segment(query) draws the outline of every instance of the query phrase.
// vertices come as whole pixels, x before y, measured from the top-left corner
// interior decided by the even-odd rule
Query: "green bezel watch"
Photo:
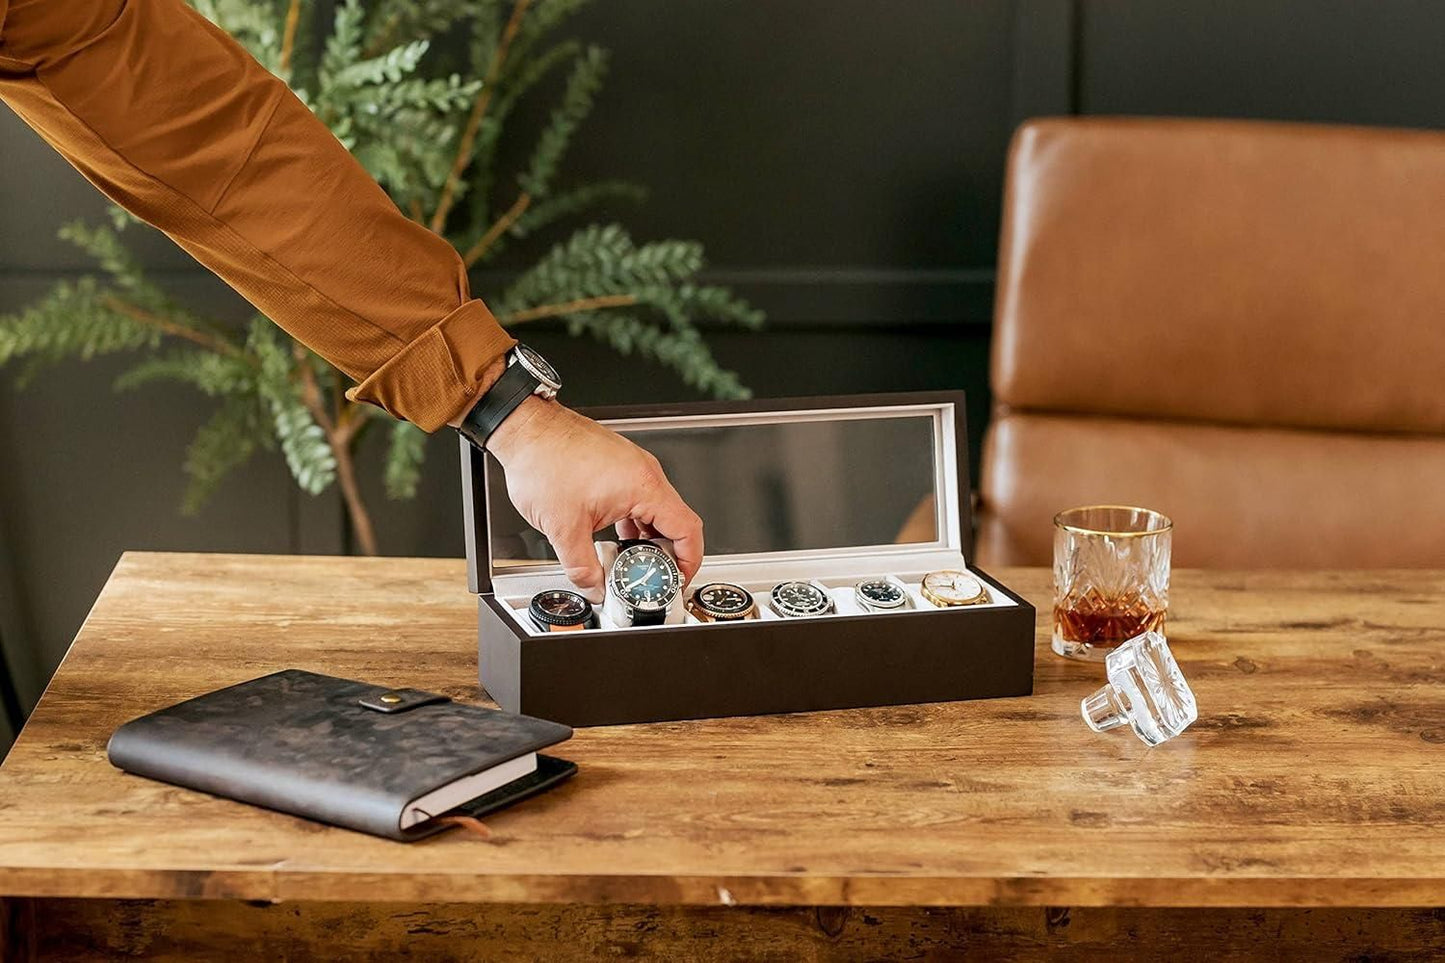
[[[535,395],[547,400],[555,398],[561,387],[560,378],[554,368],[536,351],[519,343],[507,354],[507,366],[502,374],[466,415],[458,430],[478,448],[485,450],[489,438],[508,416],[528,397]]]

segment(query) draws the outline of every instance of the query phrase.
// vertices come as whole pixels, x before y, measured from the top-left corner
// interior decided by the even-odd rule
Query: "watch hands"
[[[637,579],[629,583],[624,586],[624,591],[630,590],[647,580],[657,571],[655,567],[650,567],[649,570]]]

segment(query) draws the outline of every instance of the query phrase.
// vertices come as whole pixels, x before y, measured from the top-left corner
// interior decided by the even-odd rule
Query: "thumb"
[[[590,530],[574,526],[548,535],[549,539],[561,562],[566,576],[579,592],[595,604],[603,602],[604,574]]]

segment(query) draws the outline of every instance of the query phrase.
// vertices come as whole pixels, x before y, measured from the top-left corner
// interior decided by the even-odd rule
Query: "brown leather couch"
[[[1011,151],[1000,256],[992,378],[997,407],[985,446],[978,556],[984,565],[1049,563],[1052,517],[1060,508],[1093,503],[1136,503],[1166,512],[1175,520],[1175,565],[1211,567],[1445,567],[1445,133],[1222,121],[1092,119],[1035,121],[1019,130]]]

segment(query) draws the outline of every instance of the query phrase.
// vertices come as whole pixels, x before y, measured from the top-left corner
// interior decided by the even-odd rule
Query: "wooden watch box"
[[[668,624],[544,634],[531,624],[526,608],[537,591],[570,587],[546,540],[522,521],[508,501],[504,477],[496,460],[461,441],[464,519],[470,588],[479,598],[480,683],[504,709],[580,726],[1028,695],[1032,692],[1035,613],[1032,605],[969,563],[972,527],[963,394],[931,393],[692,403],[597,409],[586,412],[655,454],[680,493],[704,519],[708,557],[685,593],[712,580],[741,584],[758,599],[759,618],[736,622],[698,623],[676,603]],[[837,613],[813,618],[781,618],[767,606],[771,586],[789,579],[818,580],[833,596]],[[935,608],[917,590],[927,571],[966,570],[981,580],[990,598],[983,604]],[[912,605],[904,610],[866,613],[854,599],[853,585],[863,578],[894,575],[908,587]]]

